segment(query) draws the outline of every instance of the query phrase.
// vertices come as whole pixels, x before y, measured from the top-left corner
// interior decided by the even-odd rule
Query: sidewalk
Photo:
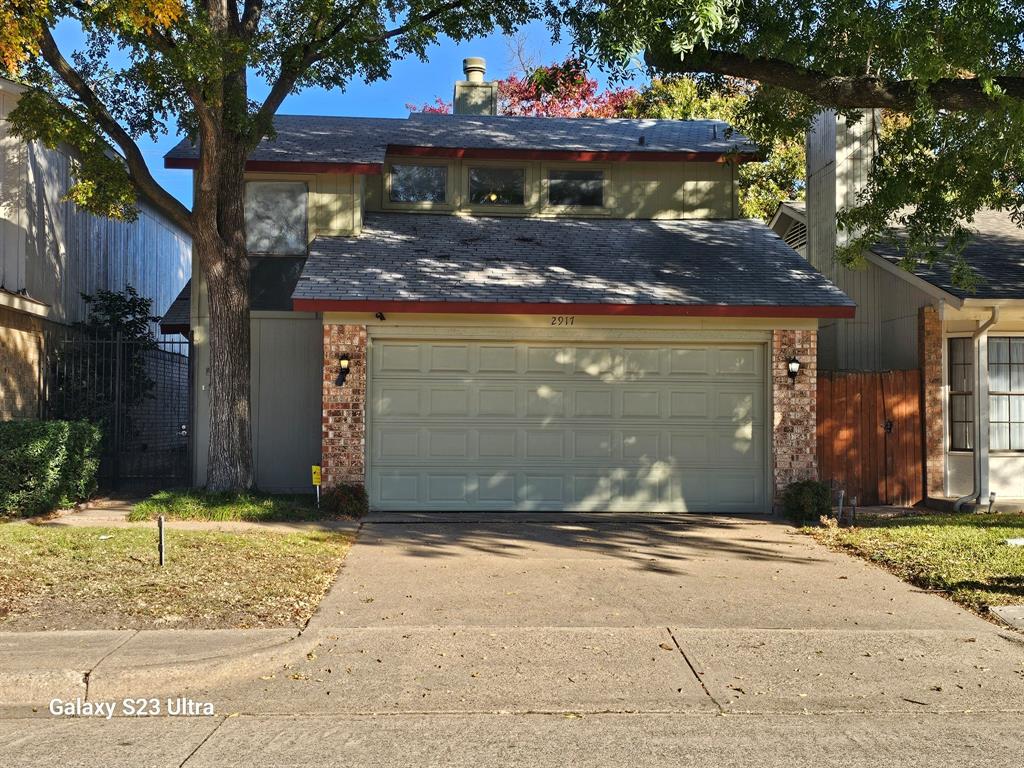
[[[722,517],[502,516],[445,523],[370,515],[328,595],[304,630],[95,632],[0,635],[0,695],[0,749],[7,765],[222,767],[459,765],[560,766],[568,756],[586,766],[749,765],[753,754],[763,766],[1017,766],[1024,715],[1024,640],[936,596],[922,592],[864,561],[827,550],[785,525],[770,521]],[[46,709],[50,698],[79,698],[104,703],[127,697],[186,697],[215,706],[214,717],[55,718]]]
[[[100,498],[74,508],[58,511],[54,516],[40,520],[33,520],[31,524],[53,526],[135,528],[156,527],[156,520],[131,522],[126,519],[135,503],[142,499],[122,498]],[[299,521],[286,522],[282,521],[255,522],[249,521],[215,521],[166,519],[164,524],[170,529],[237,533],[248,532],[265,532],[288,533],[327,531],[333,532],[356,531],[360,525],[359,520],[341,519]]]

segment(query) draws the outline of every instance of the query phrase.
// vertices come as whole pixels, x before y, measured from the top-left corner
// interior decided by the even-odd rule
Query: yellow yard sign
[[[321,486],[321,466],[317,465],[312,465],[312,484],[315,486]]]

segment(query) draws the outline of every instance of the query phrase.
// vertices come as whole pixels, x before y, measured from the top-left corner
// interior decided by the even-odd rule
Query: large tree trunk
[[[218,159],[216,172],[196,189],[196,226],[194,243],[208,291],[210,322],[209,348],[210,430],[206,488],[212,491],[246,490],[253,485],[250,392],[250,316],[249,271],[244,224],[244,149],[231,146],[231,141],[221,152],[214,153]]]

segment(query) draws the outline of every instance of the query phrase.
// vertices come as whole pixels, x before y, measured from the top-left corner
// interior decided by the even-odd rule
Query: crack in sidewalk
[[[133,630],[128,637],[111,649],[105,654],[88,670],[83,675],[83,683],[85,686],[85,692],[84,701],[89,701],[89,696],[90,682],[93,674],[105,660],[122,648],[130,641],[138,635],[141,630]]]
[[[711,701],[718,709],[721,714],[725,714],[725,710],[721,704],[712,694],[706,685],[690,659],[673,633],[670,627],[666,627],[667,632],[692,673],[704,692]]]
[[[230,715],[222,717],[221,719],[184,759],[179,765],[178,768],[183,768],[224,724],[227,720],[231,718],[231,714]]]

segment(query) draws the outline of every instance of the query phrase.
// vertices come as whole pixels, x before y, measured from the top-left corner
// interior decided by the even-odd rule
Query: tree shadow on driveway
[[[408,556],[424,558],[464,557],[474,555],[513,559],[607,557],[629,561],[642,570],[678,574],[683,563],[717,559],[796,564],[812,564],[820,561],[812,542],[798,538],[792,528],[772,518],[745,516],[582,514],[554,513],[546,517],[523,513],[461,516],[399,515],[377,514],[367,517],[358,543],[363,547],[385,547]]]

